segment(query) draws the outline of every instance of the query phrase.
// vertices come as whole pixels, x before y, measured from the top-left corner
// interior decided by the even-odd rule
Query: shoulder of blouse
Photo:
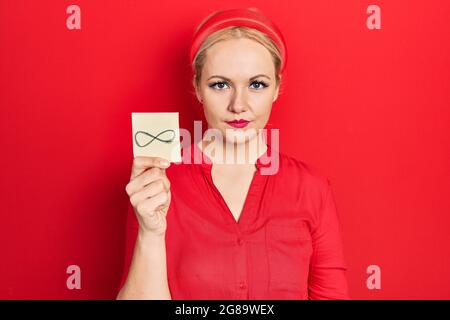
[[[307,182],[310,184],[316,185],[326,190],[331,181],[324,175],[321,169],[314,165],[298,158],[292,156],[285,153],[280,152],[280,166],[286,174],[290,175],[294,174],[302,180]]]

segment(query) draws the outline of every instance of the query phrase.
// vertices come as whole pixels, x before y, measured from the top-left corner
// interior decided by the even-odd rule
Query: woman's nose
[[[240,113],[246,111],[248,108],[247,100],[247,96],[245,90],[236,90],[234,93],[230,102],[229,109],[232,112],[236,113]]]

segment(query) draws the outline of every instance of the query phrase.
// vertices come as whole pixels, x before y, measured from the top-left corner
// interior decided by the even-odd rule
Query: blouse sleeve
[[[327,179],[325,195],[319,212],[317,224],[312,231],[313,253],[311,258],[308,283],[309,300],[325,300],[329,299],[340,300],[346,300],[350,299],[348,291],[348,287],[345,273],[347,268],[344,256],[342,238],[342,232],[338,212],[337,212],[334,198],[329,179]]]
[[[138,232],[138,228],[139,226],[131,203],[129,203],[128,208],[126,221],[125,244],[124,252],[123,269],[120,284],[117,293],[118,293],[125,283],[131,263],[134,251],[134,247],[135,245]]]

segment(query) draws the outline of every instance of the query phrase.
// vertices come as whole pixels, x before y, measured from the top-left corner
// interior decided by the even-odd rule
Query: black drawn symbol
[[[144,131],[137,131],[134,137],[136,144],[140,147],[144,147],[150,144],[155,140],[157,140],[164,143],[171,143],[175,138],[175,131],[171,129],[168,129],[161,132],[155,136]],[[137,137],[139,134],[148,136],[152,138],[152,139],[145,144],[141,145],[138,141]],[[165,133],[166,138],[160,138],[160,136],[164,135]],[[168,135],[171,138],[167,138]]]

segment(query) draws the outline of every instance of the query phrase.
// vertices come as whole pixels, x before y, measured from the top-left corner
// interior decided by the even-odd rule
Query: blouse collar
[[[195,142],[191,144],[190,150],[190,156],[191,164],[199,164],[203,168],[207,170],[211,171],[212,167],[212,161]],[[255,165],[258,170],[265,167],[271,167],[271,162],[262,160],[267,157],[273,152],[277,152],[276,150],[272,149],[270,145],[266,142],[267,149],[261,156],[256,159]]]

